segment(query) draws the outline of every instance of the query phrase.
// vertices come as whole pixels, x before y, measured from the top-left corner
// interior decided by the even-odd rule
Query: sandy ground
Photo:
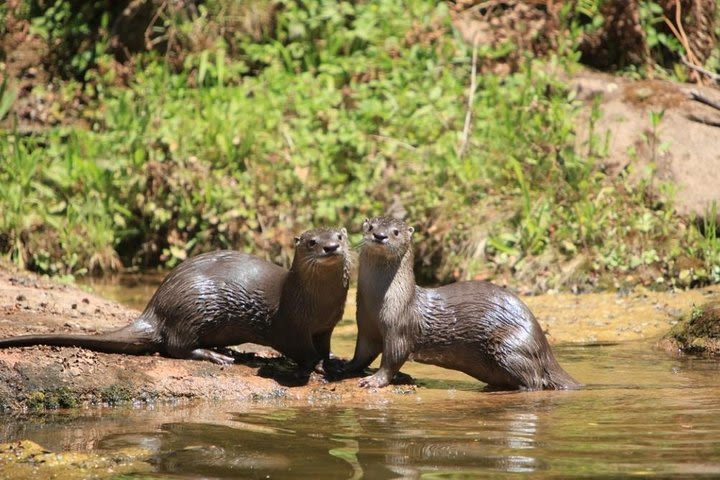
[[[54,407],[70,404],[86,405],[134,402],[159,402],[201,398],[207,400],[254,400],[279,398],[305,401],[322,400],[384,402],[413,388],[406,384],[369,392],[358,387],[356,378],[329,382],[315,373],[308,379],[298,379],[292,372],[291,364],[284,359],[274,358],[271,351],[261,349],[257,355],[247,354],[233,366],[221,366],[201,361],[169,359],[158,356],[137,356],[96,353],[81,348],[39,347],[0,349],[0,405],[6,411],[22,411],[34,405]],[[553,343],[580,343],[611,342],[657,338],[669,328],[682,310],[720,295],[720,287],[676,293],[637,292],[623,296],[611,293],[584,295],[560,294],[525,298]],[[139,313],[75,287],[64,285],[30,274],[0,268],[0,337],[41,332],[77,332],[92,333],[109,330],[127,324]],[[346,313],[348,319],[354,318],[354,307],[351,294]],[[355,327],[351,322],[343,322],[342,332],[346,335]]]

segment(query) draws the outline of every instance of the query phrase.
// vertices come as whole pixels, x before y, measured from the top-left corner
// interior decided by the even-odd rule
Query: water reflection
[[[547,469],[547,463],[534,454],[543,430],[543,419],[569,400],[569,395],[517,395],[494,395],[474,406],[451,403],[430,405],[410,402],[400,406],[364,408],[264,407],[233,414],[222,424],[194,423],[164,423],[149,439],[131,435],[115,435],[100,442],[98,448],[110,450],[130,446],[142,446],[155,452],[152,462],[163,473],[219,478],[251,478],[261,473],[274,478],[418,478],[424,475],[447,475],[472,471],[524,473]]]
[[[420,415],[393,409],[374,416],[363,410],[356,410],[351,413],[357,418],[359,429],[344,433],[358,440],[357,460],[366,478],[417,478],[424,474],[445,474],[465,472],[468,468],[506,472],[530,472],[543,467],[542,463],[529,452],[518,454],[515,449],[531,449],[535,446],[538,416],[521,412],[465,411],[453,408],[436,411],[431,410]],[[378,435],[367,435],[368,432],[378,432]]]

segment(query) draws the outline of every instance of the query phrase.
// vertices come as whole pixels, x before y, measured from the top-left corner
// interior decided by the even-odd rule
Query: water
[[[143,452],[139,457],[142,467],[121,478],[334,478],[624,478],[633,477],[678,478],[720,478],[720,388],[717,384],[720,363],[710,359],[672,356],[653,348],[651,340],[589,346],[566,344],[554,348],[561,364],[586,385],[582,390],[566,392],[483,393],[481,384],[459,373],[412,363],[402,370],[413,375],[419,386],[416,392],[385,402],[295,402],[289,399],[240,403],[203,402],[187,405],[83,410],[47,415],[4,418],[0,427],[0,443],[27,438],[55,452],[91,452],[108,458],[129,448]],[[350,322],[342,322],[335,349],[346,355],[354,338]],[[51,470],[36,470],[35,478],[50,478]],[[97,475],[113,475],[102,469]]]
[[[560,360],[576,377],[593,380],[583,390],[568,392],[484,393],[472,382],[417,379],[422,386],[418,391],[385,405],[297,405],[290,402],[200,405],[129,410],[94,411],[25,418],[3,428],[3,441],[28,438],[54,451],[91,450],[107,455],[121,448],[138,447],[148,450],[155,478],[437,478],[513,478],[531,472],[532,478],[660,476],[671,477],[720,477],[720,411],[717,362],[699,359],[675,359],[651,349],[643,343],[610,346],[557,348]]]

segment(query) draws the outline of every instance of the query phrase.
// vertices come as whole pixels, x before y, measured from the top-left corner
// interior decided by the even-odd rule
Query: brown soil
[[[607,151],[604,160],[606,171],[612,174],[627,174],[631,180],[647,179],[659,190],[663,184],[675,185],[674,205],[679,214],[690,217],[707,215],[713,202],[718,201],[717,186],[720,182],[720,151],[717,140],[720,135],[720,111],[692,99],[690,93],[694,91],[716,102],[720,102],[720,89],[660,80],[648,80],[636,81],[598,72],[584,71],[567,80],[578,93],[578,98],[586,103],[578,124],[578,147],[581,153],[589,137],[589,122],[591,106],[594,101],[600,102],[601,117],[594,127],[596,138],[603,144],[607,138]],[[653,112],[662,116],[659,124],[654,129],[650,118]]]

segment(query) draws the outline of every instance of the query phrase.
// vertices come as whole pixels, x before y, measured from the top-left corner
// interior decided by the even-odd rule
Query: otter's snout
[[[374,234],[373,232],[373,240],[377,241],[378,242],[383,242],[387,240],[388,236],[387,234],[383,233],[379,233],[375,232]]]
[[[324,245],[323,247],[323,251],[328,254],[335,252],[339,249],[340,245],[336,243],[331,243],[333,244]]]

